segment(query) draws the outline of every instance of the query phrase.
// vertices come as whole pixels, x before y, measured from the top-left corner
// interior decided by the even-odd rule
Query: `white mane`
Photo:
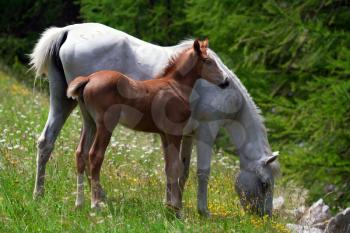
[[[226,66],[221,60],[219,57],[213,50],[209,49],[210,51],[209,55],[213,55],[214,59],[219,63],[220,67],[222,67],[225,72],[225,73],[229,74],[229,78],[230,78],[241,93],[246,101],[248,105],[248,107],[251,111],[252,115],[255,119],[256,121],[260,123],[260,129],[266,136],[266,129],[264,125],[264,120],[261,114],[261,110],[260,109],[255,103],[245,87],[234,73],[233,71],[226,67]],[[189,38],[191,39],[187,39],[180,41],[176,47],[182,48],[184,49],[190,47],[194,43],[194,39]],[[176,52],[175,56],[181,53],[182,49],[180,49],[180,50]]]
[[[267,136],[267,132],[266,128],[264,124],[264,119],[262,115],[261,116],[261,111],[259,107],[256,105],[251,96],[245,87],[234,73],[233,71],[227,68],[218,56],[214,51],[211,51],[214,55],[217,61],[227,74],[228,74],[229,78],[233,81],[234,85],[239,91],[242,95],[245,100],[246,106],[250,114],[253,118],[253,120],[256,124],[256,130],[261,133],[260,134],[259,141],[260,139],[264,147],[265,152],[265,156],[268,157],[272,155],[271,147],[270,147]],[[279,163],[276,161],[268,165],[272,168],[271,169],[273,176],[277,177],[280,173]]]

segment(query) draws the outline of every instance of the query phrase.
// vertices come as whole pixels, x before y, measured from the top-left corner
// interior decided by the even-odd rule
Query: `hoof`
[[[106,192],[102,189],[101,188],[100,193],[101,200],[106,201],[107,200],[107,196]]]
[[[183,215],[181,211],[176,211],[175,213],[175,217],[178,219],[183,219]]]
[[[38,200],[44,197],[44,191],[42,190],[40,191],[34,191],[33,196],[33,200]]]
[[[75,204],[75,209],[81,209],[83,206],[83,201],[76,201]]]
[[[203,210],[199,209],[198,210],[199,215],[206,218],[210,218],[211,216],[211,214],[209,210],[207,209],[201,209]]]
[[[98,201],[91,204],[91,209],[96,210],[100,210],[106,207],[107,205],[102,201]]]
[[[171,205],[166,205],[166,209],[168,210],[167,213],[168,213],[167,215],[175,217],[178,219],[182,219],[182,213],[180,208],[175,207]]]

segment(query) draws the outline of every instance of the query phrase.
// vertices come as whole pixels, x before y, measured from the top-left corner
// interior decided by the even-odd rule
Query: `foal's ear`
[[[203,40],[205,41],[201,41],[197,39],[194,42],[193,47],[198,56],[202,57],[203,58],[208,58],[207,50],[208,48],[208,39]]]
[[[196,39],[194,42],[193,46],[194,50],[198,56],[201,56],[201,52],[199,39]]]
[[[202,47],[207,48],[209,47],[209,41],[207,37],[202,43]]]

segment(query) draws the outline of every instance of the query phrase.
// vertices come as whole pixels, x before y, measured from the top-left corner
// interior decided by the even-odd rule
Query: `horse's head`
[[[211,55],[208,48],[209,42],[207,38],[203,41],[196,39],[193,44],[193,48],[194,52],[198,57],[197,64],[198,69],[199,67],[200,77],[214,84],[219,86],[221,88],[226,88],[229,84],[229,80],[225,73],[220,67],[216,60],[212,54]]]
[[[235,187],[236,190],[239,195],[241,203],[244,209],[260,216],[268,215],[272,217],[272,209],[274,182],[274,177],[278,172],[278,165],[275,161],[278,155],[275,155],[252,163],[246,169],[242,169],[239,173],[236,180]]]

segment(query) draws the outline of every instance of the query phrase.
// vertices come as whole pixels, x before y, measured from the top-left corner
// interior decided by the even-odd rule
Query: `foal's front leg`
[[[98,208],[100,203],[103,201],[104,195],[100,182],[100,171],[103,161],[105,152],[110,140],[111,136],[111,132],[107,130],[103,124],[97,124],[97,129],[95,139],[91,149],[89,153],[90,171],[91,175],[91,208]]]
[[[178,216],[182,207],[182,194],[179,182],[181,175],[183,171],[183,165],[180,160],[180,147],[182,136],[165,135],[161,137],[163,145],[164,153],[166,178],[167,183],[166,194],[166,204],[175,210]]]

